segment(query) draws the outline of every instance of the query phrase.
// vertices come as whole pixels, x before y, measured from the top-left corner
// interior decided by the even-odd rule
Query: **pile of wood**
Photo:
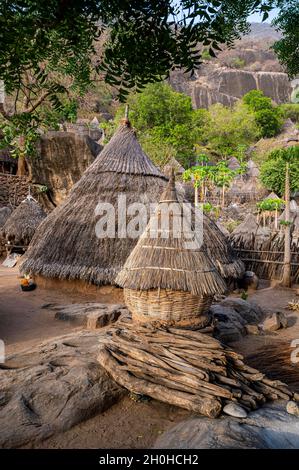
[[[209,330],[194,331],[178,328],[148,325],[139,325],[128,322],[121,322],[111,327],[101,341],[101,346],[98,360],[116,382],[135,394],[146,395],[163,402],[181,407],[191,411],[213,418],[219,416],[224,405],[232,402],[240,404],[247,412],[270,400],[274,400],[280,398],[289,400],[293,394],[284,383],[277,380],[273,381],[266,378],[264,374],[244,364],[242,356],[223,345],[217,340],[208,334]]]

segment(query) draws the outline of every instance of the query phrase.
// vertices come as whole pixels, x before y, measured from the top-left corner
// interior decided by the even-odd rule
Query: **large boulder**
[[[99,345],[100,334],[93,332],[81,332],[49,340],[33,350],[20,353],[7,358],[4,365],[0,365],[0,448],[13,448],[22,446],[28,443],[46,439],[52,435],[66,430],[86,419],[102,412],[114,404],[124,395],[125,391],[109,378],[107,374],[96,361]]]
[[[76,134],[72,132],[60,132],[50,132],[41,136],[38,146],[38,156],[31,161],[32,182],[47,187],[49,196],[54,205],[59,205],[65,198],[74,184],[80,179],[83,173],[103,148],[88,136],[83,134]]]
[[[247,325],[255,325],[259,323],[264,316],[264,312],[257,304],[238,298],[228,297],[219,303],[213,304],[210,308],[210,313],[215,325],[215,331],[218,338],[223,342],[227,343],[240,340],[242,337],[248,333]]]
[[[173,428],[165,432],[155,443],[155,448],[174,449],[298,449],[299,445],[299,420],[297,416],[293,416],[287,413],[284,402],[274,402],[276,403],[266,405],[262,408],[256,411],[251,412],[246,419],[227,417],[215,420],[211,420],[207,418],[198,417],[181,422]]]

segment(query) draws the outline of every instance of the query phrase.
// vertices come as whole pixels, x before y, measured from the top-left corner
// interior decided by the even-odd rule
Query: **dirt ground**
[[[132,397],[127,397],[104,413],[78,425],[72,429],[33,446],[37,448],[147,448],[152,446],[159,435],[176,423],[191,415],[186,411],[151,400],[144,402],[136,402]],[[17,268],[10,269],[0,266],[0,338],[4,340],[7,354],[14,353],[37,345],[46,339],[81,329],[68,323],[55,319],[52,311],[42,306],[53,302],[63,304],[92,301],[104,301],[98,294],[69,293],[56,289],[48,290],[39,288],[31,292],[21,292],[19,285]],[[272,377],[284,380],[295,390],[299,392],[299,363],[292,364],[290,358],[292,350],[291,342],[299,337],[299,328],[298,313],[286,311],[287,302],[296,297],[294,289],[264,288],[248,296],[248,300],[253,300],[268,312],[283,311],[289,316],[289,327],[278,332],[261,336],[250,335],[231,345],[236,350],[244,355],[246,362],[257,367]]]

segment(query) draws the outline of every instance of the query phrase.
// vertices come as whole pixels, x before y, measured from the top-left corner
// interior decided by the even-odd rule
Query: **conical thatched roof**
[[[14,244],[28,246],[37,228],[46,217],[46,214],[42,208],[31,196],[28,196],[12,213],[6,221],[2,229],[2,234],[4,238]]]
[[[238,246],[246,244],[252,245],[253,241],[259,227],[256,218],[253,214],[249,213],[241,224],[237,226],[230,236],[230,238],[234,246]]]
[[[186,247],[186,239],[193,229],[191,219],[184,222],[190,222],[190,233],[179,233],[182,236],[176,237],[173,228],[182,226],[183,218],[183,203],[178,201],[173,174],[166,189],[163,193],[156,211],[139,240],[116,279],[116,283],[125,288],[137,290],[164,289],[189,292],[199,296],[210,296],[218,293],[222,293],[226,290],[226,286],[220,275],[200,241],[199,234],[195,235],[197,243],[192,247]],[[172,211],[165,216],[165,211],[172,203],[178,211],[176,217]],[[167,219],[167,226],[163,225]]]
[[[72,189],[69,195],[62,204],[54,210],[39,228],[26,254],[26,258],[21,267],[22,271],[53,278],[68,279],[78,279],[99,285],[113,283],[117,274],[135,245],[137,240],[128,237],[120,238],[116,232],[115,238],[97,238],[96,233],[96,225],[100,218],[95,212],[96,207],[99,202],[106,202],[111,204],[116,208],[115,225],[117,230],[119,221],[117,209],[118,195],[125,194],[127,201],[127,205],[138,202],[144,203],[149,209],[149,203],[157,203],[166,183],[166,178],[154,165],[143,151],[130,124],[127,120],[119,128],[110,141]]]
[[[272,192],[270,194],[266,196],[263,200],[278,199],[280,199],[278,195],[276,193]]]

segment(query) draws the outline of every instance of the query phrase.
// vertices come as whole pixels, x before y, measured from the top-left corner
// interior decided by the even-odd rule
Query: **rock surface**
[[[274,313],[265,319],[262,326],[265,331],[268,331],[273,332],[278,330],[281,328],[286,328],[288,323],[287,317],[281,312],[278,312]]]
[[[278,449],[299,449],[299,418],[290,415],[285,411],[285,402],[276,402],[271,404],[268,404],[256,411],[250,413],[245,421],[237,418],[226,417],[216,420],[212,420],[205,418],[194,418],[182,422],[163,434],[155,443],[155,448],[176,449]]]
[[[217,304],[213,304],[210,309],[210,313],[216,326],[216,334],[219,339],[227,343],[235,341],[239,341],[242,337],[248,333],[247,329],[247,325],[255,325],[261,322],[264,315],[263,311],[257,304],[243,300],[243,299],[229,297]]]
[[[88,136],[67,132],[58,131],[60,132],[50,132],[41,136],[38,148],[38,156],[32,162],[32,183],[44,185],[49,189],[49,196],[55,205],[59,205],[65,198],[74,184],[79,180],[86,169],[94,160],[102,148]]]
[[[289,414],[299,417],[299,407],[298,403],[297,403],[293,401],[289,401],[287,404],[286,409]]]
[[[116,321],[123,314],[128,315],[128,311],[125,305],[117,304],[112,304],[94,303],[89,303],[76,304],[62,305],[51,305],[46,307],[56,311],[55,318],[61,320],[70,322],[74,324],[86,327],[89,329],[94,329],[103,327]]]
[[[0,448],[13,448],[22,446],[33,441],[44,440],[52,435],[66,430],[82,421],[102,412],[114,404],[124,395],[125,391],[111,380],[106,373],[99,365],[96,360],[99,344],[100,333],[81,331],[45,342],[35,349],[21,353],[7,358],[5,364],[0,366]]]

